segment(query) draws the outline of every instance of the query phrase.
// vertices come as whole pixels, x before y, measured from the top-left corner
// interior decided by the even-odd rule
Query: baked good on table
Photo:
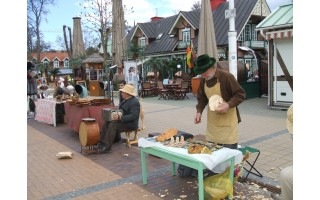
[[[160,135],[155,138],[157,142],[162,142],[168,139],[169,139],[175,135],[179,134],[178,133],[178,130],[175,128],[170,128],[170,129],[164,132]]]
[[[216,111],[218,109],[219,105],[223,103],[223,98],[221,96],[217,95],[214,95],[210,97],[209,100],[209,106],[211,111]]]
[[[188,153],[191,154],[211,154],[212,152],[209,148],[203,145],[197,144],[193,145],[192,145],[188,147]]]

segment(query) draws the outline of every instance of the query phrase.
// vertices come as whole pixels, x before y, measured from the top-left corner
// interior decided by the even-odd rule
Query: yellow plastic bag
[[[211,176],[205,179],[204,180],[204,194],[205,200],[220,200],[225,199],[229,194],[232,199],[233,197],[233,185],[229,178],[230,171],[230,167],[228,167],[223,173]]]

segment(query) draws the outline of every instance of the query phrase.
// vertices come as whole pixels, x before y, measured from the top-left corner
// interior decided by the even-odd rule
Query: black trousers
[[[111,147],[114,142],[117,142],[121,140],[121,133],[129,130],[121,123],[119,122],[105,122],[102,128],[100,135],[100,141],[109,147]]]

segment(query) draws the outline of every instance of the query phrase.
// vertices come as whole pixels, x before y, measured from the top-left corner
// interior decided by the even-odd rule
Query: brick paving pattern
[[[110,154],[90,154],[80,153],[79,135],[65,125],[60,123],[56,127],[28,119],[28,154],[27,195],[28,199],[173,199],[198,199],[197,178],[192,177],[184,178],[171,175],[171,162],[152,156],[147,156],[148,185],[142,185],[140,151],[136,145],[129,149],[125,144],[115,143]],[[261,178],[249,174],[249,179],[275,186],[281,185],[278,180],[281,169],[293,163],[292,141],[286,129],[286,110],[272,110],[268,108],[266,98],[248,99],[239,106],[242,121],[239,125],[239,144],[260,149],[261,154],[255,166],[265,176]],[[204,113],[203,122],[197,126],[193,122],[196,100],[190,92],[187,96],[191,99],[179,100],[158,100],[158,97],[147,97],[143,99],[143,106],[145,114],[145,123],[146,129],[139,132],[139,137],[147,137],[149,133],[162,132],[173,127],[185,132],[191,133],[198,137],[203,137],[206,124],[206,112]],[[254,194],[249,192],[257,189],[251,189],[252,185],[248,183],[235,183],[235,199],[242,199],[242,195],[249,199],[253,199]],[[72,159],[57,159],[55,154],[62,151],[70,151],[74,154]],[[268,198],[270,194],[262,188],[258,190]]]

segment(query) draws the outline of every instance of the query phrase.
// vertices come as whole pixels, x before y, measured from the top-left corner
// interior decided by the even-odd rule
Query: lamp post
[[[111,80],[109,78],[109,74],[111,70],[112,69],[118,66],[116,65],[112,65],[114,66],[108,67],[106,68],[107,78],[107,98],[110,98],[111,98],[112,105],[113,103],[114,105],[113,96],[113,90],[112,88],[112,93],[111,97],[110,96],[111,87],[110,89],[111,84]]]
[[[234,0],[230,0],[229,3],[229,10],[226,10],[225,14],[226,18],[229,18],[229,33],[228,31],[229,55],[228,57],[229,61],[229,69],[230,73],[232,73],[236,79],[237,81],[237,40],[236,35],[237,37],[237,32],[235,29],[235,23],[236,11],[234,7]]]
[[[179,63],[177,66],[178,71],[177,72],[177,76],[181,77],[181,73],[182,75],[181,70],[181,65]]]

